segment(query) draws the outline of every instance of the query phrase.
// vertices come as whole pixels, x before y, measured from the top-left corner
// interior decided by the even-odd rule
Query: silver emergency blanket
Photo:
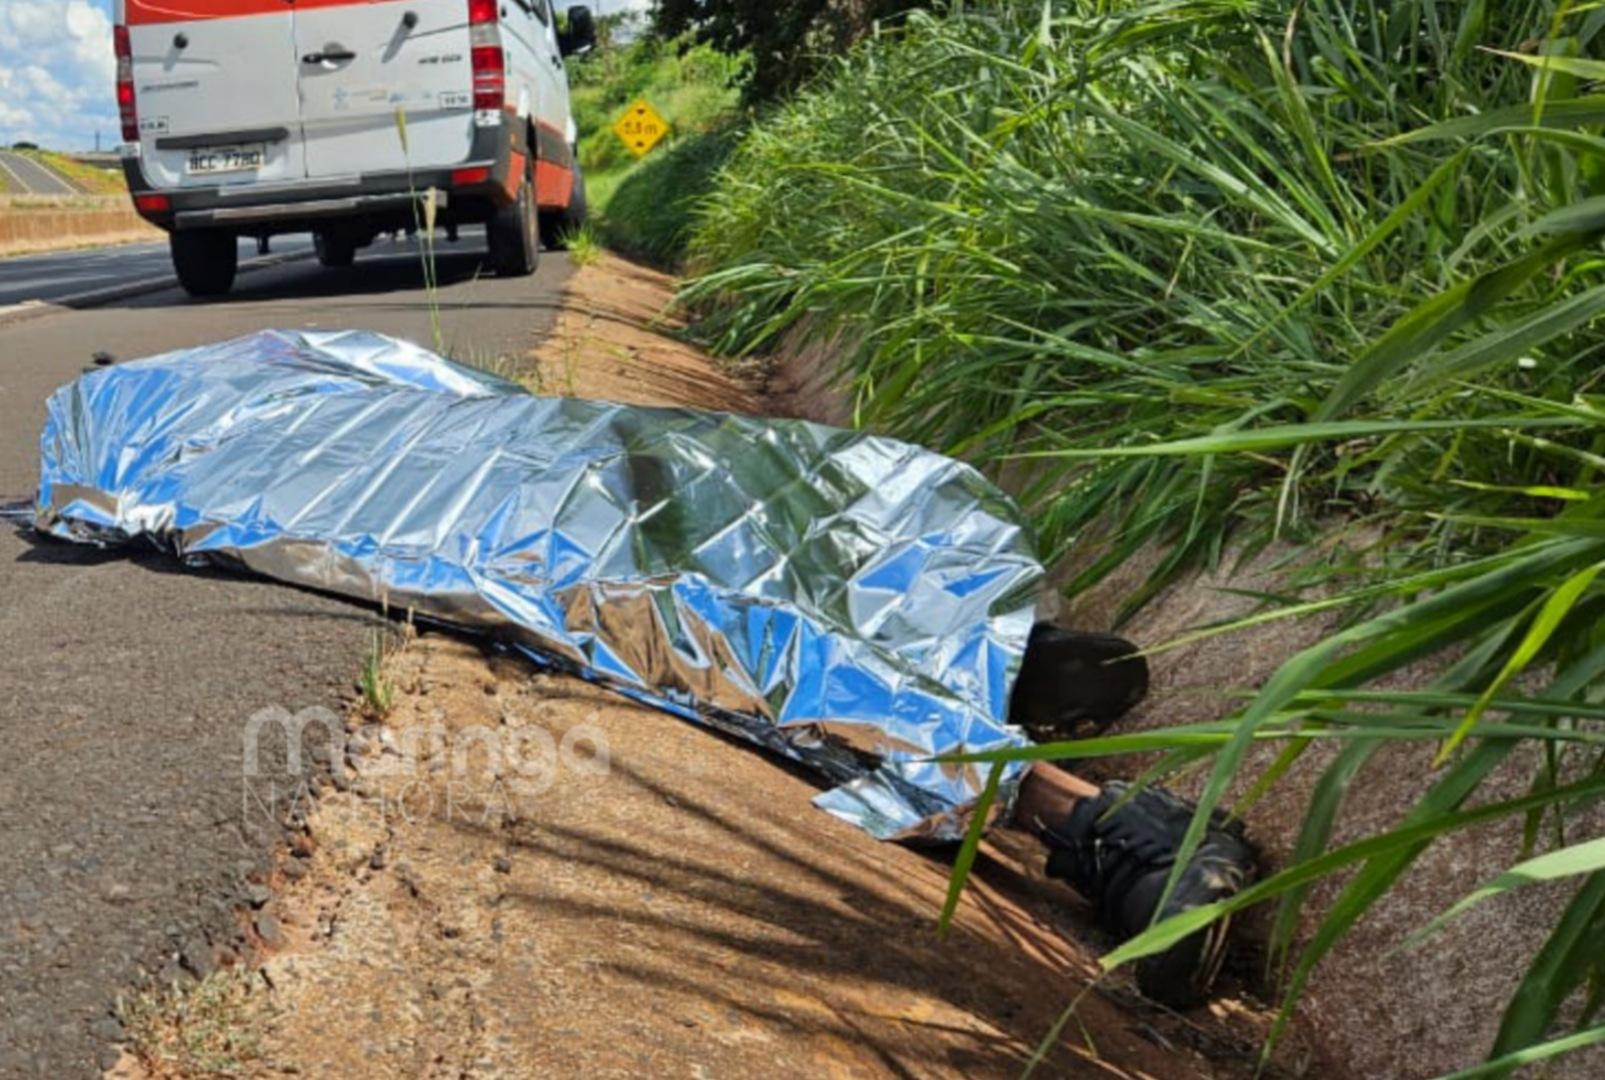
[[[92,371],[50,398],[33,522],[63,540],[109,545],[143,538],[190,562],[220,562],[475,631],[666,710],[710,724],[819,769],[834,786],[815,801],[881,838],[957,839],[985,780],[986,767],[933,761],[938,756],[1025,744],[1006,722],[1008,697],[1027,641],[1041,569],[1014,506],[970,467],[905,443],[809,423],[541,396],[372,332],[270,332]],[[1001,788],[1005,806],[1021,772],[1011,767]]]

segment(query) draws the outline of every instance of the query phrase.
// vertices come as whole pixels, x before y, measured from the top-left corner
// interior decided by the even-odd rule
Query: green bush
[[[1244,712],[1216,723],[1037,748],[1050,759],[1164,750],[1158,774],[1203,767],[1208,779],[1185,854],[1260,740],[1283,742],[1281,758],[1246,788],[1263,793],[1318,740],[1343,743],[1315,789],[1291,864],[1238,900],[1162,924],[1108,958],[1119,964],[1247,903],[1279,904],[1270,950],[1292,1004],[1314,966],[1439,835],[1503,817],[1522,819],[1533,851],[1605,793],[1599,701],[1605,694],[1605,399],[1596,316],[1605,309],[1605,97],[1584,90],[1604,76],[1599,5],[1566,2],[1239,0],[1064,1],[1045,5],[976,4],[884,34],[745,135],[701,206],[690,253],[700,275],[685,290],[711,340],[731,353],[767,349],[789,333],[849,343],[839,372],[864,422],[972,458],[1018,489],[1050,559],[1078,550],[1073,591],[1088,587],[1145,545],[1164,543],[1169,553],[1128,612],[1190,565],[1218,559],[1230,538],[1253,550],[1278,535],[1298,539],[1337,515],[1384,537],[1346,565],[1366,569],[1345,594],[1315,603],[1277,597],[1254,621],[1346,608],[1350,625],[1281,668]],[[1511,1001],[1491,1055],[1495,1073],[1605,1036],[1593,1023],[1605,980],[1605,843],[1568,837],[1490,889],[1551,877],[1578,878],[1576,897]],[[1379,747],[1404,738],[1441,746],[1415,809],[1389,831],[1328,852],[1344,796]],[[1492,769],[1523,744],[1542,748],[1530,796],[1496,802],[1478,792]],[[1311,882],[1353,871],[1306,947],[1293,937]],[[1421,693],[1381,694],[1372,681],[1435,654],[1444,674]],[[1584,998],[1578,1037],[1545,1043],[1571,995]],[[1540,689],[1515,692],[1523,671]]]
[[[929,5],[928,0],[855,0],[850,4],[825,0],[790,0],[778,5],[772,0],[656,0],[653,6],[653,33],[704,42],[728,54],[748,54],[757,59],[742,72],[741,81],[748,101],[766,101],[798,87],[832,57],[863,37],[881,20],[895,20],[912,7]]]

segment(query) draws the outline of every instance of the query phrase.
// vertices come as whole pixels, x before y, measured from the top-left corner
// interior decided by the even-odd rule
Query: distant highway
[[[0,151],[0,171],[10,183],[15,193],[53,195],[69,195],[77,193],[76,189],[63,177],[26,156],[12,152]]]

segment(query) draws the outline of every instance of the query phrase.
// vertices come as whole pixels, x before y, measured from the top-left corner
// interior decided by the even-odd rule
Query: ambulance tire
[[[493,210],[486,226],[491,265],[499,276],[527,276],[534,273],[538,266],[540,242],[536,194],[532,164],[527,168],[516,199],[511,205]]]
[[[180,284],[190,296],[200,298],[222,296],[231,290],[238,269],[238,248],[236,235],[226,230],[195,229],[173,231],[170,235],[170,248],[173,265]]]
[[[569,205],[564,209],[541,215],[541,237],[543,246],[549,250],[564,250],[568,247],[567,240],[569,235],[583,227],[588,217],[588,207],[583,174],[576,164]]]

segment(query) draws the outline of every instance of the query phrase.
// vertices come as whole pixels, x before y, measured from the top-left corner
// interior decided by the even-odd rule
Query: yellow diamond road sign
[[[669,125],[653,107],[643,99],[637,99],[614,125],[613,130],[631,152],[638,156],[643,156],[668,134]]]

